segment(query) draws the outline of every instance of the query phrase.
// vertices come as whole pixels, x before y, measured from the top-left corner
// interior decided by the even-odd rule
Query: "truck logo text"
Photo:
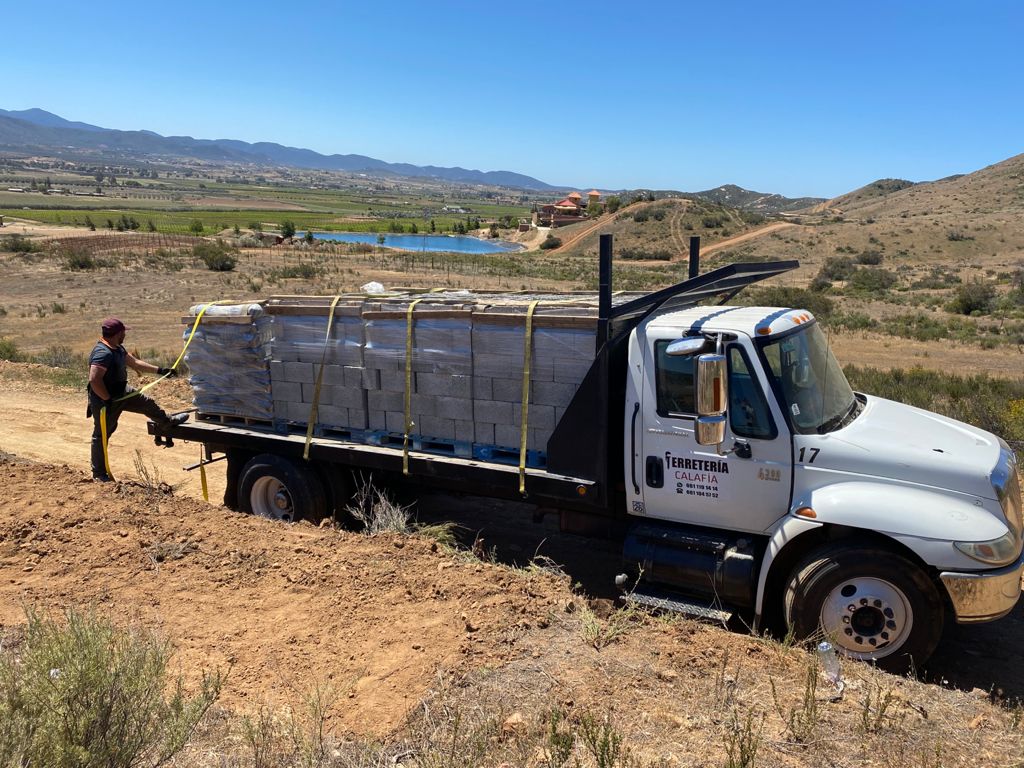
[[[689,470],[700,472],[723,474],[729,474],[728,462],[724,461],[705,459],[695,459],[678,457],[672,456],[671,452],[666,452],[665,459],[667,468]]]

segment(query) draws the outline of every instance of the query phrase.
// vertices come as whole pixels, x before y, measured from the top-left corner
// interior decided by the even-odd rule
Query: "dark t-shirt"
[[[115,398],[123,395],[127,387],[127,353],[122,345],[112,349],[100,340],[95,346],[90,356],[90,365],[97,365],[106,369],[103,378],[104,383],[111,397]]]

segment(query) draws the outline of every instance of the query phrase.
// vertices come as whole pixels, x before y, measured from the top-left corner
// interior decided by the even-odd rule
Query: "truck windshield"
[[[841,368],[829,349],[826,337],[817,324],[813,324],[800,331],[766,343],[762,349],[775,389],[796,431],[802,434],[818,434],[841,429],[859,413],[859,404]]]

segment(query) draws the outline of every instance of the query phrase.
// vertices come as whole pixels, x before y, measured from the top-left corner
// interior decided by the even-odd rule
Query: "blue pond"
[[[382,246],[388,248],[422,252],[451,252],[479,254],[521,251],[522,246],[498,240],[486,240],[471,236],[415,234],[385,234]],[[314,233],[314,237],[318,240],[378,245],[378,233]]]

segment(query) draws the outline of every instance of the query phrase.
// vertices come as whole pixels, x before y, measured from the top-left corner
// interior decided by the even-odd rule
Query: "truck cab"
[[[632,331],[628,348],[624,411],[626,513],[634,520],[624,548],[643,585],[659,584],[703,599],[711,608],[751,608],[758,624],[773,620],[803,637],[822,633],[841,653],[898,670],[923,661],[935,649],[947,611],[960,623],[990,621],[1010,612],[1020,595],[1023,560],[1021,495],[1013,450],[995,435],[948,418],[852,390],[813,315],[805,310],[764,307],[702,306],[651,314]]]

